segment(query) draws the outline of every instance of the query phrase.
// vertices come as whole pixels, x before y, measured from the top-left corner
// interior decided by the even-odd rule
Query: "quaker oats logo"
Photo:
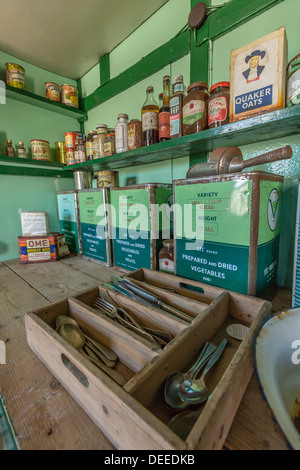
[[[274,231],[277,225],[278,220],[279,216],[279,194],[277,190],[273,189],[270,193],[268,201],[268,223],[271,230]]]
[[[6,87],[5,83],[1,80],[0,81],[0,104],[6,104]]]

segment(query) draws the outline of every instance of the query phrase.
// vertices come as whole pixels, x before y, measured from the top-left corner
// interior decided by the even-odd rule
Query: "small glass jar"
[[[188,95],[184,97],[183,104],[183,135],[187,135],[202,131],[207,129],[208,123],[207,125],[208,106],[209,96],[207,83],[203,82],[195,82],[190,85],[187,90]]]
[[[119,114],[118,117],[118,122],[115,128],[115,147],[116,153],[120,153],[128,150],[128,115],[126,114]]]
[[[160,251],[159,254],[159,271],[165,272],[170,274],[174,274],[174,243],[172,239],[168,240],[163,240],[163,246]]]
[[[27,158],[27,155],[26,150],[24,146],[24,144],[21,140],[21,142],[19,142],[19,148],[17,150],[19,159],[20,158]]]
[[[99,143],[98,139],[98,135],[96,134],[93,138],[93,159],[97,159],[100,158]]]
[[[215,128],[229,123],[229,113],[230,91],[230,82],[218,82],[211,87],[210,92],[211,95],[209,100],[208,107],[208,126],[211,130],[211,128]]]
[[[12,145],[12,140],[7,140],[6,152],[6,156],[13,157],[15,157],[15,151],[13,146]]]
[[[104,147],[105,156],[109,156],[114,154],[116,153],[115,148],[115,129],[113,128],[109,128],[107,133],[106,136]]]
[[[86,142],[83,140],[77,140],[75,141],[75,145],[74,158],[76,163],[81,163],[86,161]]]
[[[129,150],[133,150],[142,147],[142,124],[140,120],[136,119],[132,119],[128,124],[128,148]]]
[[[106,124],[99,124],[96,126],[97,132],[98,143],[99,157],[97,158],[104,157],[105,155],[104,146],[107,133],[108,133],[108,129]]]
[[[97,137],[97,132],[92,130],[88,132],[88,136],[86,142],[86,161],[93,160],[93,140],[96,135]]]

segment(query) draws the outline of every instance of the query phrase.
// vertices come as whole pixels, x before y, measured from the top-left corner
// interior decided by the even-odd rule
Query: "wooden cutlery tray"
[[[131,279],[136,280],[167,302],[191,315],[194,321],[189,323],[157,308],[146,306],[120,293],[108,291],[115,302],[148,326],[169,332],[173,338],[164,348],[157,347],[94,309],[93,305],[100,292],[107,289],[101,285],[60,302],[27,314],[25,318],[27,339],[29,346],[111,441],[117,449],[132,450],[168,450],[221,449],[223,445],[253,371],[252,346],[255,334],[263,320],[270,314],[271,304],[266,301],[163,273],[142,269],[126,276]],[[166,425],[176,413],[167,406],[164,399],[164,385],[167,377],[175,371],[187,371],[198,356],[205,341],[211,341],[218,345],[224,337],[228,340],[224,353],[205,379],[209,389],[213,391],[187,438],[183,440]],[[85,333],[114,350],[120,359],[114,368],[127,379],[123,388],[70,345],[55,330],[55,320],[58,315],[69,315],[78,322]],[[238,323],[251,327],[242,342],[227,335],[226,326]],[[191,410],[198,408],[191,405]]]

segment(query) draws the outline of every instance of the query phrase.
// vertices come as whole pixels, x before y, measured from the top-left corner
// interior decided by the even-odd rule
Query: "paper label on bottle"
[[[18,151],[18,157],[21,158],[27,158],[26,149],[23,149],[19,148]]]
[[[205,107],[205,102],[201,100],[190,100],[183,108],[183,124],[187,125],[191,125],[200,120],[203,118]]]
[[[170,100],[170,136],[173,136],[179,134],[180,130],[180,102],[179,97],[175,97]]]
[[[159,270],[164,272],[173,273],[174,273],[174,261],[171,260],[166,258],[163,258],[159,260]]]
[[[158,130],[159,124],[159,117],[158,113],[152,111],[148,111],[142,114],[142,127],[143,131],[156,130]]]
[[[215,122],[221,122],[225,121],[227,114],[228,110],[227,101],[225,96],[221,96],[223,97],[218,97],[210,101],[208,107],[208,125],[209,125]]]
[[[161,112],[159,115],[159,137],[160,139],[163,138],[169,139],[170,137],[170,112]]]
[[[116,151],[119,149],[124,149],[125,145],[124,138],[124,126],[122,125],[118,125],[120,126],[116,126],[115,131],[115,139]]]
[[[87,140],[86,145],[86,156],[89,157],[93,157],[93,142],[88,142]]]

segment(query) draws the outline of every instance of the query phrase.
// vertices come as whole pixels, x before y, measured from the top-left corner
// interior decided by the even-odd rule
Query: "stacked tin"
[[[75,131],[65,132],[65,143],[66,157],[66,161],[67,165],[69,165],[77,163],[75,157],[75,142],[79,140],[84,140],[84,135],[80,132]]]

